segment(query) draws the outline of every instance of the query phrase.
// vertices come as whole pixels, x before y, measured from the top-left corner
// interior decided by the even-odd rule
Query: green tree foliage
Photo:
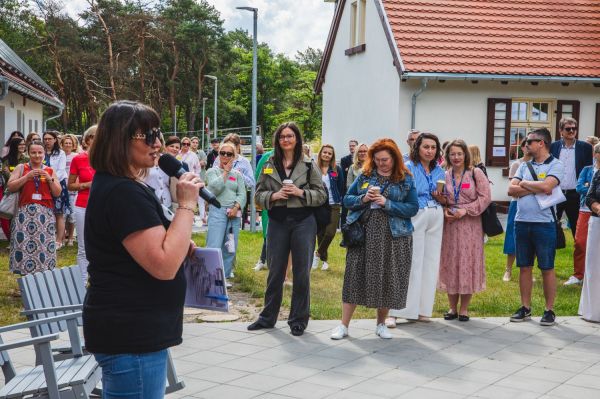
[[[62,118],[50,122],[49,126],[72,132],[80,132],[97,121],[103,110],[115,99],[135,99],[149,104],[160,113],[164,130],[193,131],[201,129],[202,98],[206,98],[206,116],[213,113],[213,82],[204,75],[216,75],[219,80],[219,129],[251,125],[252,38],[246,31],[238,30],[225,33],[219,12],[205,0],[160,0],[151,2],[140,0],[87,0],[89,6],[76,18],[67,15],[60,0],[0,0],[0,37],[55,89],[66,106]],[[307,139],[318,137],[321,132],[321,99],[312,89],[322,54],[321,50],[309,48],[292,59],[275,53],[263,42],[258,46],[258,122],[267,141],[279,123],[292,120],[300,125]]]

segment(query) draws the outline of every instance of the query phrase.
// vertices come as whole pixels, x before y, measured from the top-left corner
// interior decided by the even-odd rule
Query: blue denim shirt
[[[417,193],[414,178],[407,174],[404,181],[397,183],[391,183],[389,187],[388,196],[383,210],[388,214],[391,232],[393,237],[407,236],[411,235],[414,229],[410,218],[416,215],[419,209]],[[367,191],[369,186],[373,185],[378,186],[377,177],[374,172],[371,177],[360,174],[352,184],[344,198],[343,203],[346,208],[350,211],[347,218],[347,223],[350,224],[358,220],[365,210],[369,209],[370,203],[364,204],[362,200]]]
[[[341,204],[345,193],[345,178],[342,169],[337,164],[335,170],[330,167],[328,171],[328,176],[330,180],[330,183],[332,198],[335,204]]]
[[[585,205],[585,199],[592,181],[594,174],[594,165],[585,166],[581,172],[579,176],[578,181],[576,188],[577,193],[580,195],[580,208],[589,212],[589,208]]]

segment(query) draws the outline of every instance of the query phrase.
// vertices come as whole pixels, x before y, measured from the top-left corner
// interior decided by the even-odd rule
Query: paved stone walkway
[[[537,322],[509,323],[507,318],[473,319],[467,323],[435,319],[430,323],[401,324],[393,331],[394,339],[384,340],[374,336],[374,320],[356,320],[351,323],[349,340],[331,341],[328,334],[339,321],[311,321],[303,337],[293,337],[285,323],[279,322],[276,329],[251,332],[246,331],[247,323],[218,323],[184,324],[184,343],[171,349],[178,373],[185,380],[186,388],[166,398],[212,398],[225,399],[248,398],[342,398],[347,399],[370,398],[502,398],[517,399],[540,398],[600,398],[600,325],[586,322],[578,318],[558,318],[559,325],[552,327],[541,327]],[[33,364],[33,351],[19,350],[10,354],[17,365]]]

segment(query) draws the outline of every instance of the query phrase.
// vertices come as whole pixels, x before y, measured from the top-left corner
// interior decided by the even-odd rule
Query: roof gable
[[[476,75],[480,78],[499,76],[504,78],[517,77],[529,77],[600,79],[600,2],[591,0],[374,0],[379,11],[384,30],[390,41],[392,55],[401,76],[406,77],[430,74],[459,75]],[[341,0],[328,39],[315,88],[317,92],[321,89],[339,21],[345,1]]]
[[[59,100],[58,96],[47,83],[28,66],[4,41],[0,39],[0,75],[6,78],[9,82],[9,88],[25,96],[32,98],[37,101],[59,108],[64,108],[63,103]]]

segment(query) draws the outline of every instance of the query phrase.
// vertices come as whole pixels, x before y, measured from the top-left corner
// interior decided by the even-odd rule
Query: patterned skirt
[[[387,214],[382,209],[366,210],[362,216],[360,222],[366,219],[365,214],[370,213],[365,228],[366,235],[365,244],[361,247],[349,248],[347,252],[342,299],[344,303],[358,304],[371,308],[382,308],[401,309],[405,308],[412,260],[412,236],[403,236],[395,238],[392,236]]]
[[[10,255],[9,265],[10,271],[18,274],[25,275],[48,270],[55,268],[56,264],[55,231],[56,233],[55,218],[53,210],[38,204],[27,204],[19,207],[16,216],[12,219],[11,228]]]

